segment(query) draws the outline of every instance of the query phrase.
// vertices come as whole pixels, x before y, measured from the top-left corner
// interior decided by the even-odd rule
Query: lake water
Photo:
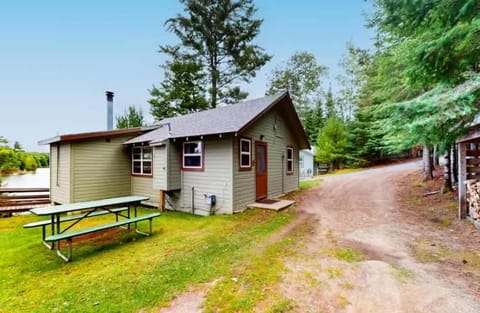
[[[14,175],[6,176],[2,177],[1,181],[2,187],[6,187],[10,188],[14,187],[29,188],[49,188],[50,184],[50,168],[38,168],[34,173],[30,173],[19,175]]]

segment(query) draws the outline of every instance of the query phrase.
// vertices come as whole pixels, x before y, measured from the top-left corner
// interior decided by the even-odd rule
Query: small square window
[[[287,174],[293,174],[294,170],[294,151],[292,147],[287,147]]]
[[[152,176],[152,148],[148,146],[143,146],[139,147],[132,147],[132,174],[139,175],[143,175]]]
[[[201,140],[196,142],[187,142],[183,143],[183,155],[182,160],[183,158],[182,168],[185,169],[199,169],[199,170],[203,169],[203,146]]]

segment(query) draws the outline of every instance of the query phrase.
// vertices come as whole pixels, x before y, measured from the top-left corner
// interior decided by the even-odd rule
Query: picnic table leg
[[[60,231],[60,214],[57,214],[56,217],[56,226],[57,224],[56,229],[56,230],[59,235]]]
[[[137,215],[137,203],[135,203],[134,208],[134,215],[136,216],[134,216],[136,219]],[[138,230],[137,223],[136,221],[135,224],[135,230]]]
[[[130,214],[131,206],[129,203],[127,213],[127,218],[130,219]],[[130,224],[127,224],[127,229],[130,229]]]
[[[48,225],[42,225],[42,242],[45,246],[51,250],[53,250],[53,246],[45,241],[46,235],[46,226]]]
[[[53,213],[51,216],[51,235],[55,235],[55,216]],[[50,250],[51,248],[53,251],[55,244],[55,242],[52,242],[50,246]]]

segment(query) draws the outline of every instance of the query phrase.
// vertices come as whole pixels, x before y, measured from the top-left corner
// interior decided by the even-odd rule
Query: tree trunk
[[[437,156],[437,147],[435,144],[433,147],[432,159],[433,161],[432,166],[434,170],[437,166],[438,167],[437,159],[436,154]]]
[[[427,180],[432,180],[433,178],[432,158],[431,154],[430,147],[429,147],[425,145],[423,147],[423,153],[424,171],[425,175],[424,178],[425,182]]]
[[[453,173],[452,178],[456,185],[457,182],[458,184],[459,179],[458,178],[458,148],[457,144],[453,144],[453,159],[452,157],[453,163],[452,171]]]
[[[443,192],[446,193],[450,192],[454,189],[452,188],[451,171],[452,165],[451,150],[453,149],[449,149],[446,154],[445,157],[446,160],[444,168],[444,185]]]
[[[212,108],[216,108],[217,103],[218,85],[217,87],[218,82],[218,78],[217,57],[216,52],[213,52],[210,56],[210,70],[211,78],[210,76],[211,81],[210,92],[210,107]]]
[[[212,108],[216,108],[217,96],[217,85],[216,70],[213,70],[212,73],[211,81],[210,98],[211,96],[210,103],[210,107]]]

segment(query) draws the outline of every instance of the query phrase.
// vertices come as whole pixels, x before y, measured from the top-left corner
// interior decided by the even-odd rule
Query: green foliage
[[[345,158],[346,134],[342,121],[335,116],[328,118],[323,128],[319,132],[317,144],[315,151],[315,160],[322,163],[332,163],[333,169],[337,169]]]
[[[322,103],[319,99],[312,108],[308,108],[305,115],[304,126],[305,132],[309,141],[311,145],[316,144],[319,130],[323,127],[325,120],[323,112],[323,107]]]
[[[326,75],[326,67],[318,64],[314,55],[305,51],[297,52],[290,57],[286,63],[276,67],[271,74],[267,88],[267,94],[271,95],[288,90],[291,96],[296,108],[302,122],[305,122],[309,110],[314,109],[316,103],[318,104],[321,91],[321,78]]]
[[[174,116],[186,114],[203,110],[208,109],[208,102],[206,99],[206,91],[204,85],[206,84],[205,75],[202,71],[202,65],[192,59],[182,58],[176,52],[173,61],[167,62],[163,67],[165,71],[164,78],[159,88],[154,86],[150,92],[152,98],[149,102],[151,106],[151,114],[157,120]]]
[[[19,142],[15,142],[14,147],[15,145],[16,149],[8,146],[8,140],[0,136],[0,173],[6,173],[25,170],[29,171],[34,170],[39,167],[48,167],[49,163],[49,153],[27,152],[23,151]]]
[[[354,120],[347,122],[345,126],[347,135],[347,138],[345,147],[346,163],[350,166],[363,166],[380,161],[386,151],[383,140],[383,132],[376,127],[375,126],[375,120],[371,111],[364,109],[360,109],[357,113]]]
[[[23,151],[23,147],[21,145],[17,140],[16,142],[15,140],[13,149],[16,151]]]
[[[326,94],[325,99],[326,114],[327,118],[334,117],[338,117],[338,109],[336,103],[336,101],[332,92],[331,88],[330,86]]]
[[[336,77],[340,85],[340,89],[337,96],[338,108],[338,116],[344,121],[353,120],[359,108],[361,92],[368,78],[368,69],[370,68],[372,61],[372,57],[369,51],[355,47],[352,42],[347,42],[347,55],[343,57],[339,64],[342,70],[342,73]]]
[[[465,133],[478,110],[478,75],[480,60],[480,17],[480,2],[476,0],[433,0],[411,1],[375,0],[375,13],[370,19],[370,25],[377,30],[377,45],[378,49],[368,70],[368,80],[362,89],[361,102],[363,109],[371,117],[369,129],[380,138],[390,153],[409,148],[416,144],[448,146],[459,136]]]
[[[326,76],[327,70],[326,66],[319,65],[314,54],[304,51],[294,53],[287,62],[275,68],[270,75],[267,90],[267,94],[274,94],[288,90],[291,96],[310,143],[314,144],[317,139],[319,129],[323,126],[325,117],[322,100],[322,87],[321,80]]]
[[[173,58],[174,62],[190,60],[200,68],[192,73],[202,73],[208,86],[209,99],[209,106],[213,108],[220,104],[238,100],[247,96],[235,84],[241,82],[249,82],[255,74],[271,57],[265,53],[262,48],[252,43],[259,33],[263,20],[253,18],[257,10],[251,0],[180,0],[184,7],[185,15],[178,14],[176,17],[168,19],[166,23],[168,30],[175,34],[181,42],[178,46],[161,46],[160,52],[165,53]],[[197,80],[196,84],[201,85]]]
[[[455,87],[440,86],[411,100],[386,104],[378,108],[377,112],[381,118],[378,122],[378,126],[385,130],[384,143],[393,151],[399,151],[417,144],[438,145],[444,148],[449,147],[461,135],[465,133],[476,115],[480,112],[480,74],[477,74],[464,83]]]
[[[138,109],[134,106],[130,106],[125,110],[124,115],[116,117],[116,128],[118,129],[127,128],[131,128],[144,126],[144,118],[143,114],[142,109]]]

